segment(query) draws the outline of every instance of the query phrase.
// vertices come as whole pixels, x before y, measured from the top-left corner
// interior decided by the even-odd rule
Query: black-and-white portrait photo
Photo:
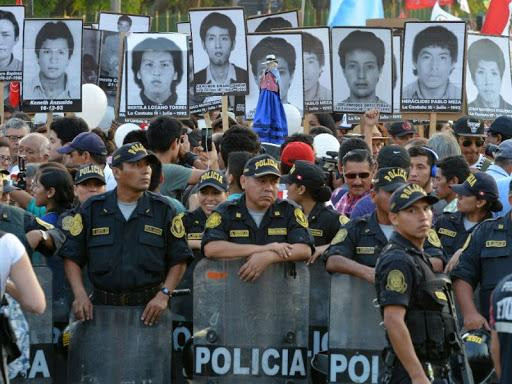
[[[22,81],[23,32],[25,13],[25,6],[2,6],[0,9],[0,81]]]
[[[74,112],[81,111],[81,73],[82,45],[82,29],[83,21],[79,19],[26,19],[24,31],[24,46],[23,79],[22,91],[23,99],[22,110],[30,112]]]
[[[401,112],[458,112],[462,110],[462,90],[464,75],[464,58],[466,31],[466,22],[405,22],[404,43],[402,62],[401,107]]]
[[[294,28],[299,28],[298,13],[295,9],[294,11],[290,11],[270,14],[266,15],[258,16],[251,17],[246,20],[247,28],[247,32],[251,33],[270,32],[275,29]]]
[[[191,31],[190,22],[177,22],[176,24],[177,32],[180,33],[186,34],[190,36],[191,35]]]
[[[331,30],[332,52],[332,72],[341,75],[333,77],[333,110],[339,112],[357,112],[361,113],[372,108],[376,108],[382,113],[392,113],[392,35],[390,29],[382,28],[366,28],[336,27]]]
[[[99,75],[99,61],[100,55],[101,35],[101,31],[93,29],[84,28],[83,33],[82,69],[82,83],[90,83],[97,84]]]
[[[126,37],[127,48],[126,73],[126,116],[149,117],[160,114],[182,117],[188,115],[187,100],[188,47],[186,35],[177,33],[133,33]]]
[[[106,31],[117,32],[149,32],[150,28],[150,16],[135,15],[104,12],[100,12],[98,29]]]
[[[468,103],[468,114],[482,119],[493,119],[502,115],[512,115],[512,85],[510,68],[509,41],[508,37],[479,35],[475,34],[469,34],[467,45],[466,92]]]
[[[215,95],[246,95],[248,90],[247,55],[245,23],[243,8],[227,8],[225,9],[193,10],[189,11],[192,36],[194,67],[194,81],[196,94]]]
[[[250,92],[245,99],[245,113],[246,119],[253,119],[259,95],[259,78],[263,74],[266,67],[265,61],[267,55],[271,54],[275,55],[278,63],[277,70],[280,76],[278,83],[279,87],[280,97],[283,104],[291,104],[297,108],[302,116],[304,109],[304,90],[302,44],[302,33],[274,33],[270,34],[248,34],[247,38],[248,44],[248,49],[251,73],[250,80]]]

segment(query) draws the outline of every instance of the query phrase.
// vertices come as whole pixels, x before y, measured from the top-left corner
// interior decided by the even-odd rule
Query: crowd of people
[[[256,282],[270,265],[285,262],[305,262],[328,279],[329,274],[347,274],[375,284],[390,342],[401,365],[393,368],[395,378],[407,375],[416,383],[429,382],[421,364],[410,357],[412,344],[400,327],[406,311],[418,303],[419,278],[412,265],[400,260],[401,252],[417,253],[433,272],[450,274],[465,330],[485,329],[492,333],[494,366],[503,384],[512,381],[512,321],[510,300],[512,264],[512,225],[509,200],[512,195],[512,118],[502,116],[488,123],[468,117],[438,125],[438,133],[421,138],[417,126],[408,121],[380,124],[378,111],[366,111],[358,125],[346,125],[339,114],[306,114],[310,132],[289,135],[279,149],[261,142],[250,126],[230,116],[228,129],[223,130],[220,114],[212,111],[213,131],[211,149],[204,142],[197,116],[181,120],[163,116],[153,119],[146,128],[127,133],[118,149],[113,142],[115,125],[107,133],[74,116],[55,117],[50,124],[35,125],[29,115],[6,110],[0,141],[1,194],[0,219],[0,291],[11,302],[19,302],[24,310],[43,313],[47,302],[30,264],[48,266],[52,272],[51,308],[54,326],[62,331],[72,319],[92,321],[100,309],[109,306],[141,307],[140,321],[151,327],[169,316],[168,308],[187,319],[193,320],[193,297],[171,299],[174,289],[193,287],[193,269],[202,258],[229,260],[246,258],[239,271],[241,281]],[[339,149],[335,166],[319,153],[326,152],[317,136],[327,134]],[[0,382],[26,372],[26,362],[10,365]],[[84,371],[103,369],[85,365]],[[324,283],[311,279],[311,285]],[[387,254],[382,263],[378,255]]]

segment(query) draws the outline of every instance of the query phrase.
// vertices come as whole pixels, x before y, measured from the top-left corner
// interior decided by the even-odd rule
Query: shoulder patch
[[[61,225],[63,230],[69,231],[73,222],[73,217],[72,215],[68,215],[62,219],[62,223]]]
[[[337,233],[332,240],[330,244],[333,245],[335,245],[342,242],[346,239],[348,233],[346,228],[340,228]]]
[[[351,220],[346,216],[347,215],[341,214],[339,216],[339,220],[340,224],[345,225]]]
[[[81,214],[77,213],[73,217],[71,225],[69,231],[72,236],[76,236],[80,235],[83,229],[83,226]]]
[[[53,225],[44,221],[38,217],[35,217],[35,221],[40,225],[46,229],[46,230],[53,229],[54,227]]]
[[[308,226],[308,221],[301,208],[295,208],[294,212],[295,218],[298,224],[305,228],[309,227]]]
[[[221,215],[217,212],[213,212],[208,218],[205,225],[206,228],[215,228],[219,226],[221,224],[222,220]]]
[[[388,273],[387,278],[386,290],[401,293],[405,293],[407,289],[407,282],[406,284],[405,278],[403,274],[400,270],[395,269],[393,270],[392,270]]]
[[[431,244],[435,247],[439,248],[441,247],[441,243],[439,238],[437,234],[434,229],[430,229],[429,233],[427,238],[430,244]]]
[[[171,224],[171,232],[173,236],[177,238],[181,238],[184,237],[185,233],[185,228],[183,224],[183,220],[182,219],[184,215],[184,213],[180,213],[173,218]]]

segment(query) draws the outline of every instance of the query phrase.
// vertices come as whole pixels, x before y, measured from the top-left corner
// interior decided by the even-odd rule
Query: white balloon
[[[317,158],[323,157],[327,157],[327,151],[333,151],[338,152],[340,144],[337,138],[333,135],[326,133],[322,133],[314,137],[314,141],[313,145],[315,149],[316,155]]]
[[[288,136],[289,136],[295,133],[303,133],[302,120],[299,110],[292,104],[287,103],[282,105],[283,106],[287,120],[288,130]]]
[[[133,123],[124,123],[117,128],[114,135],[114,141],[117,148],[120,148],[123,144],[124,139],[129,132],[142,129],[139,126]]]
[[[83,118],[87,123],[90,130],[97,128],[99,124],[102,120],[107,110],[107,96],[103,90],[94,84],[82,84],[82,112],[77,113],[76,116]]]

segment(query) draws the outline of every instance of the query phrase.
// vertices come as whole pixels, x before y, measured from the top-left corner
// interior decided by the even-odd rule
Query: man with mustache
[[[242,187],[245,192],[239,199],[223,203],[216,208],[208,218],[202,240],[202,251],[207,258],[228,260],[242,257],[246,258],[245,264],[240,268],[239,275],[242,281],[256,281],[270,264],[293,261],[304,261],[308,259],[314,250],[314,242],[308,230],[308,221],[300,207],[289,201],[277,199],[278,186],[280,175],[279,167],[277,161],[269,155],[259,155],[249,160],[245,165],[243,174],[240,179]]]

